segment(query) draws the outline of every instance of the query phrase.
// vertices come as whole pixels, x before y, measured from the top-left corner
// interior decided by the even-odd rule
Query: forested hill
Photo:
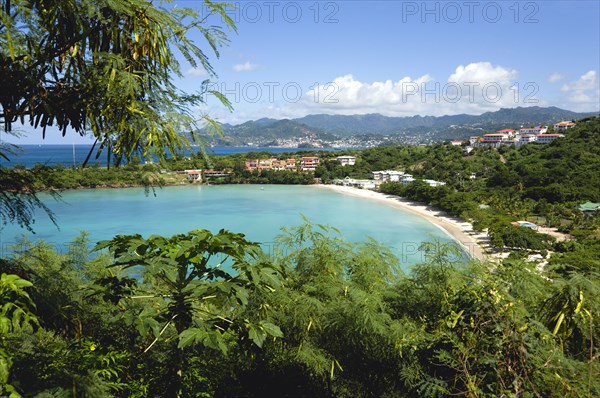
[[[597,113],[579,113],[554,107],[533,107],[503,108],[494,112],[489,112],[479,115],[469,115],[465,114],[438,116],[426,116],[390,117],[379,114],[353,115],[309,115],[301,118],[278,120],[265,118],[236,125],[225,125],[225,137],[224,142],[234,144],[245,144],[249,142],[266,142],[277,139],[309,138],[322,140],[324,142],[331,142],[338,138],[345,138],[362,135],[387,135],[402,138],[399,142],[437,142],[449,139],[464,139],[476,132],[492,132],[499,129],[509,127],[517,129],[522,126],[551,125],[562,120],[574,120],[597,115]]]
[[[540,250],[552,248],[552,239],[542,234],[532,233],[525,228],[513,228],[512,223],[518,220],[526,220],[545,227],[557,228],[576,237],[588,247],[586,255],[597,256],[600,250],[598,217],[584,217],[577,207],[587,201],[600,202],[600,117],[579,120],[576,127],[565,132],[564,136],[549,144],[530,144],[519,147],[505,146],[499,148],[479,147],[467,153],[462,147],[443,144],[424,146],[390,146],[351,152],[357,156],[356,165],[342,167],[336,160],[324,161],[314,173],[324,181],[340,178],[368,178],[371,172],[377,170],[399,170],[412,174],[417,180],[409,185],[398,182],[381,184],[380,191],[425,203],[471,222],[480,230],[487,229],[492,239],[492,245],[500,250],[504,247]],[[443,187],[430,187],[423,179],[430,179],[445,182]]]
[[[583,200],[589,200],[596,201],[600,200],[600,118],[590,118],[578,122],[578,126],[566,132],[564,138],[556,140],[550,145],[525,145],[517,151],[510,151],[506,168],[499,170],[495,177],[495,181],[501,186],[516,186],[523,187],[526,197],[537,200],[544,198],[551,202],[561,202]]]
[[[355,115],[310,115],[297,119],[292,119],[296,122],[342,135],[349,135],[366,133],[379,134],[394,134],[406,129],[423,128],[432,128],[447,127],[455,125],[467,125],[472,127],[485,126],[511,125],[515,128],[522,126],[547,125],[563,120],[572,120],[594,115],[594,113],[579,113],[555,107],[542,107],[535,106],[529,107],[503,108],[497,111],[484,113],[480,115],[471,115],[465,114],[436,116],[424,116],[390,117],[379,114]]]
[[[552,203],[558,203],[583,200],[600,201],[600,117],[579,120],[576,127],[565,132],[565,136],[547,145],[539,144],[531,144],[520,147],[504,146],[497,150],[489,148],[477,148],[467,155],[462,148],[440,144],[425,147],[413,146],[395,146],[375,148],[352,152],[359,157],[355,166],[338,167],[334,164],[327,164],[318,171],[318,177],[332,178],[349,176],[360,178],[368,178],[371,171],[393,169],[408,171],[416,176],[444,181],[457,189],[466,190],[480,190],[483,183],[489,189],[515,189],[520,197],[536,200],[544,199]],[[472,174],[478,177],[473,181],[467,181]]]

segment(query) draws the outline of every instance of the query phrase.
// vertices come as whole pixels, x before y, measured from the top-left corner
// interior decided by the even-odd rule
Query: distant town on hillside
[[[309,115],[301,118],[280,120],[265,118],[236,125],[224,124],[224,134],[220,137],[208,137],[207,141],[214,146],[252,146],[263,147],[308,148],[335,147],[339,148],[358,147],[372,147],[384,145],[413,145],[428,144],[452,140],[467,140],[473,136],[485,136],[506,128],[517,130],[530,127],[551,126],[562,121],[571,121],[600,114],[597,112],[579,113],[554,107],[534,107],[505,108],[479,115],[423,116],[391,117],[378,114],[356,115]]]

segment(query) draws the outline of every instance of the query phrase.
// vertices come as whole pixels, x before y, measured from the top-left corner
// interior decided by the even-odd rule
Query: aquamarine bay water
[[[312,222],[331,225],[339,229],[348,242],[359,242],[371,237],[392,248],[406,266],[423,260],[417,248],[421,242],[436,239],[447,241],[452,240],[446,233],[427,221],[415,215],[376,201],[347,195],[314,186],[242,185],[224,185],[220,186],[199,186],[165,187],[147,195],[142,188],[81,190],[64,192],[59,203],[42,194],[43,199],[57,217],[59,229],[41,212],[36,212],[35,233],[30,239],[42,239],[53,244],[59,249],[78,235],[83,230],[88,231],[92,242],[111,238],[115,235],[139,233],[146,237],[154,233],[168,236],[196,229],[206,229],[216,232],[222,228],[245,234],[249,240],[261,242],[266,250],[272,250],[272,242],[283,226],[296,226],[302,223],[301,214],[307,216]],[[0,232],[3,252],[25,231],[13,225],[7,225]]]

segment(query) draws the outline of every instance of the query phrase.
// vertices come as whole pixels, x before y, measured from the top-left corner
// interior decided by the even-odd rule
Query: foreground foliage
[[[215,234],[201,230],[168,238],[158,237],[120,236],[99,245],[110,250],[90,255],[85,235],[72,244],[66,254],[60,254],[44,243],[23,242],[0,270],[25,283],[17,291],[28,290],[31,301],[26,308],[30,325],[3,331],[2,350],[12,363],[3,380],[23,396],[152,396],[339,397],[548,396],[591,397],[600,394],[598,355],[600,298],[598,273],[539,273],[534,265],[511,259],[491,272],[489,264],[463,263],[455,246],[434,242],[422,245],[423,262],[404,274],[396,257],[373,240],[356,245],[348,244],[333,228],[307,223],[283,231],[274,254],[268,257],[240,235],[224,231]],[[27,296],[4,288],[1,303],[27,303]]]
[[[202,68],[212,78],[216,76],[207,56],[212,52],[218,57],[220,47],[227,43],[226,30],[235,30],[234,24],[226,11],[228,4],[204,1],[201,13],[188,8],[168,7],[145,0],[73,0],[51,1],[0,0],[0,128],[7,133],[18,135],[12,126],[28,124],[41,130],[44,139],[47,127],[56,127],[64,137],[69,131],[81,135],[91,134],[95,140],[84,166],[95,152],[96,158],[105,154],[108,166],[132,160],[136,155],[155,156],[162,159],[179,156],[182,150],[191,148],[190,140],[201,141],[200,129],[213,133],[220,131],[218,123],[205,113],[197,113],[210,94],[231,110],[231,103],[220,93],[210,88],[208,79],[193,93],[180,91],[173,80],[184,75],[178,57],[182,55],[189,67]],[[37,208],[52,216],[51,211],[36,197],[37,174],[27,171],[17,173],[0,166],[0,223],[14,222],[31,229],[33,211]],[[0,160],[8,158],[15,150],[0,142]],[[207,49],[201,48],[190,36],[195,33],[203,39]],[[211,24],[211,18],[219,17],[222,26]],[[71,188],[79,186],[77,182],[57,188]],[[159,182],[142,179],[144,185]]]
[[[81,135],[90,132],[99,144],[99,154],[105,149],[109,160],[113,155],[119,160],[130,160],[136,151],[146,154],[153,153],[161,158],[177,155],[180,150],[190,145],[182,130],[196,135],[203,122],[216,127],[215,122],[205,114],[197,115],[193,109],[204,102],[207,94],[213,94],[226,105],[231,106],[225,97],[204,85],[194,93],[183,92],[176,88],[174,79],[183,75],[177,55],[181,55],[191,67],[201,67],[213,78],[215,73],[208,60],[208,53],[219,54],[218,49],[228,41],[224,29],[234,29],[233,22],[226,12],[226,4],[203,1],[202,14],[189,8],[169,7],[144,0],[90,0],[38,1],[0,0],[0,85],[3,89],[0,95],[0,121],[7,132],[11,132],[13,123],[27,124],[42,128],[44,137],[48,126],[57,126],[64,136],[70,129]],[[210,50],[203,49],[191,38],[192,34],[198,34]],[[211,15],[219,16],[224,28],[210,23]]]

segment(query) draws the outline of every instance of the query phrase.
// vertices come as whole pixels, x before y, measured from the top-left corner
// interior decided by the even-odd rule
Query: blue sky
[[[237,23],[238,34],[231,33],[229,46],[221,49],[221,58],[210,58],[218,76],[214,83],[232,100],[235,109],[231,113],[211,99],[198,112],[207,112],[223,122],[238,123],[263,117],[290,118],[318,113],[341,114],[379,113],[392,116],[460,114],[479,114],[505,107],[528,106],[554,106],[577,111],[598,111],[600,107],[600,1],[449,1],[310,1],[233,1],[237,8],[229,13]],[[183,64],[184,78],[178,81],[178,86],[193,92],[207,76],[203,70],[193,69]],[[71,143],[74,139],[51,133],[44,143]],[[19,143],[40,142],[41,133],[24,130],[28,136]],[[178,6],[201,7],[201,1],[175,1]]]

